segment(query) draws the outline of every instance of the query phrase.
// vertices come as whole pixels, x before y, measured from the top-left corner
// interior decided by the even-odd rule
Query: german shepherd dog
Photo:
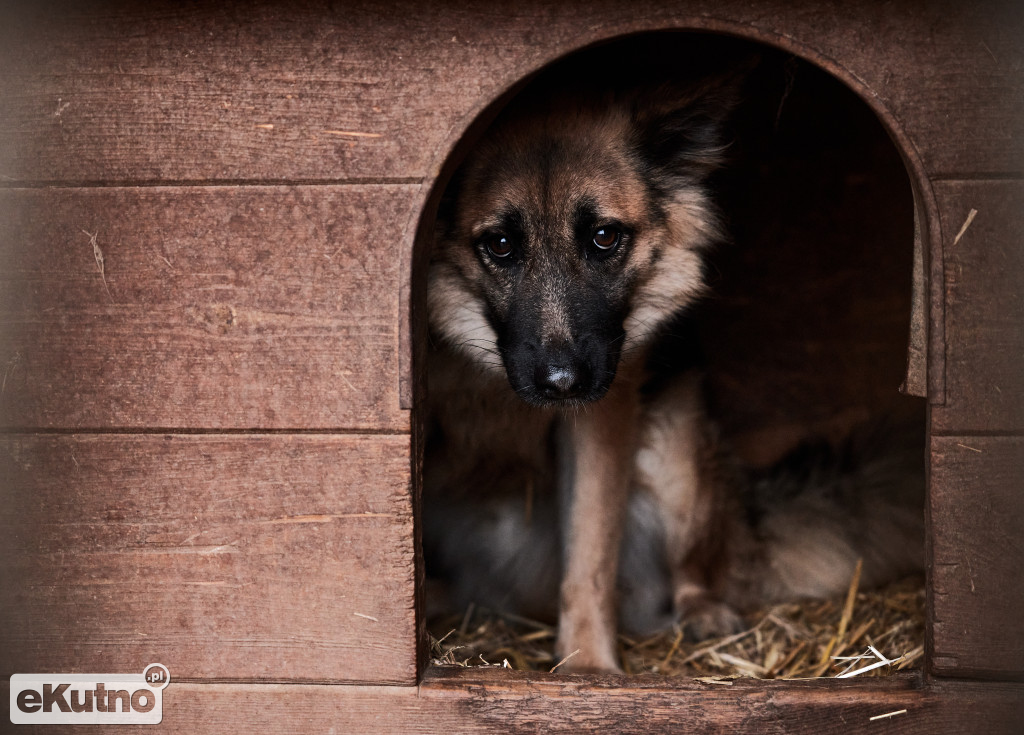
[[[709,79],[632,87],[614,84],[581,88],[579,75],[535,83],[497,120],[455,175],[440,208],[428,279],[428,423],[424,470],[424,546],[428,574],[446,578],[453,598],[538,616],[557,610],[557,653],[570,671],[617,671],[616,625],[633,630],[655,629],[682,619],[696,637],[735,631],[741,623],[736,611],[761,601],[829,593],[846,588],[857,558],[864,558],[864,581],[876,582],[920,568],[923,544],[921,482],[886,459],[849,471],[834,463],[797,477],[781,469],[769,483],[755,483],[720,446],[702,405],[700,374],[692,371],[652,381],[646,360],[657,335],[705,291],[701,254],[722,234],[705,182],[724,157],[723,125],[740,97],[743,74],[727,73]]]

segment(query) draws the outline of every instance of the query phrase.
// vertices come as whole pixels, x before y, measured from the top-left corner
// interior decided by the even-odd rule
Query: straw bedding
[[[878,590],[859,591],[859,571],[853,575],[848,592],[836,598],[779,604],[746,614],[747,629],[737,635],[697,642],[689,641],[679,627],[642,639],[619,636],[619,647],[624,670],[630,674],[657,674],[724,682],[737,677],[784,679],[819,677],[880,676],[920,666],[923,656],[925,592],[921,577],[908,578]],[[448,615],[429,621],[432,662],[436,665],[475,666],[499,666],[522,670],[551,671],[561,665],[552,652],[557,629],[548,624],[472,607],[458,615]]]

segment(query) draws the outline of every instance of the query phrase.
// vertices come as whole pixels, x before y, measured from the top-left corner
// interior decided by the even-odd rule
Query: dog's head
[[[517,101],[517,111],[501,118],[456,175],[439,219],[428,284],[429,319],[433,336],[461,350],[488,368],[503,369],[517,394],[532,405],[573,404],[600,399],[610,387],[621,358],[644,344],[657,329],[703,291],[701,251],[717,234],[716,220],[703,181],[718,162],[722,147],[720,125],[732,104],[718,85],[712,89],[657,91],[628,96],[610,94],[561,98],[549,94]]]

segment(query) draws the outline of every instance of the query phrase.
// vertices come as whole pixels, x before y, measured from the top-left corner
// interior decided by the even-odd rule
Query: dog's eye
[[[611,251],[620,243],[622,234],[620,230],[612,226],[604,226],[599,228],[594,232],[593,243],[600,251]]]
[[[496,258],[501,259],[507,258],[513,252],[514,244],[510,237],[503,235],[493,235],[485,240],[485,245],[487,250],[490,255]]]

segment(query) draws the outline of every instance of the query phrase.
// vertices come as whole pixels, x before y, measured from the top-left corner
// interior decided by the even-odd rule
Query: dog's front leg
[[[619,672],[616,651],[616,581],[620,543],[633,461],[638,413],[638,399],[633,382],[620,380],[602,400],[574,415],[567,416],[563,440],[568,467],[563,470],[563,481],[569,485],[562,490],[567,512],[565,520],[565,571],[561,588],[559,628],[557,651],[561,658],[570,657],[560,669],[578,672]]]

